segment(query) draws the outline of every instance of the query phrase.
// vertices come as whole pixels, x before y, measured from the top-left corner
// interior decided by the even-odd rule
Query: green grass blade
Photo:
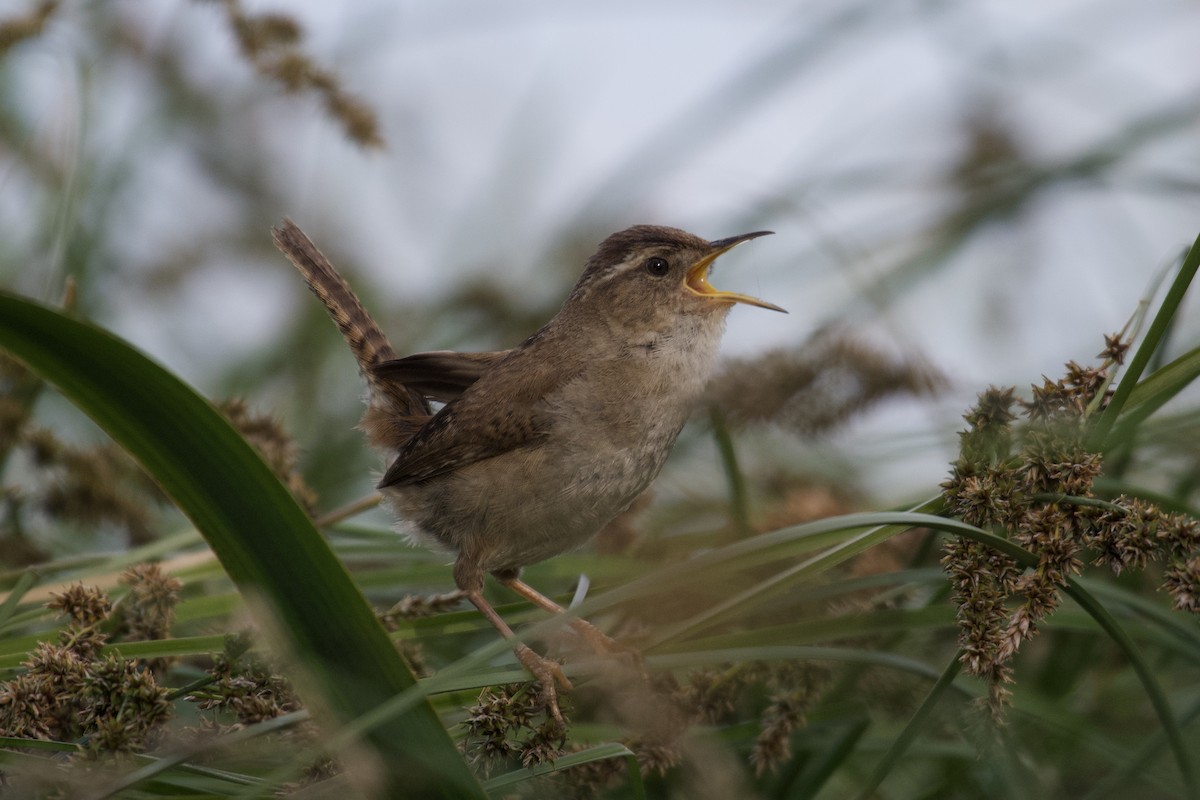
[[[193,750],[183,750],[161,757],[138,756],[142,766],[102,785],[87,796],[86,800],[105,800],[175,768],[188,766],[186,762],[213,749],[226,749],[258,737],[285,729],[310,718],[307,710],[287,714],[236,730]],[[256,778],[246,778],[237,782],[241,785],[256,787],[262,782]]]
[[[934,667],[912,658],[882,651],[842,647],[787,645],[770,644],[751,647],[712,649],[649,657],[646,661],[657,669],[688,669],[732,663],[786,661],[825,661],[873,666],[905,672],[932,681],[937,680],[941,673]],[[955,691],[967,697],[975,697],[974,689],[963,683],[954,685]]]
[[[226,638],[224,634],[212,634],[214,635],[130,642],[120,642],[105,645],[101,652],[105,654],[114,652],[126,658],[146,659],[182,657],[217,652],[223,649]]]
[[[1181,727],[1169,700],[1139,649],[1124,629],[1100,602],[1074,582],[1063,590],[1095,619],[1119,648],[1123,651],[1140,680],[1148,698],[1154,708],[1176,761],[1188,797],[1197,800],[1200,796],[1200,789],[1192,762],[1192,755],[1184,739]]]
[[[729,506],[734,540],[747,539],[753,532],[749,517],[749,507],[748,492],[745,476],[738,462],[734,442],[723,415],[718,409],[712,408],[709,417],[713,435],[727,481],[729,494]]]
[[[1200,347],[1196,347],[1157,370],[1140,383],[1131,391],[1126,404],[1127,413],[1145,404],[1151,404],[1156,409],[1175,396],[1200,375]]]
[[[900,734],[893,742],[858,795],[859,800],[869,800],[907,750],[916,737],[934,709],[951,686],[961,669],[962,650],[955,655]]]
[[[44,750],[58,752],[76,752],[79,748],[75,743],[46,740],[40,740],[18,737],[0,736],[0,748],[10,748],[28,750]],[[0,750],[0,756],[5,755],[4,751]]]
[[[203,535],[240,591],[265,602],[312,687],[319,692],[321,704],[343,720],[355,718],[416,683],[351,579],[302,510],[247,443],[212,406],[187,385],[123,341],[78,319],[7,293],[0,293],[0,343],[90,416],[143,465]],[[433,710],[423,700],[368,732],[366,738],[381,757],[391,797],[485,797],[482,789],[469,771]]]
[[[1179,272],[1170,287],[1143,340],[1126,368],[1109,404],[1101,414],[1089,436],[1089,449],[1096,451],[1103,449],[1116,422],[1129,402],[1142,375],[1158,347],[1162,342],[1190,284],[1200,266],[1200,237],[1199,235],[1182,262]]]
[[[757,585],[704,610],[683,622],[665,627],[653,637],[653,647],[679,637],[702,626],[710,625],[732,614],[737,614],[797,581],[810,578],[828,570],[896,535],[915,527],[928,527],[949,532],[959,532],[962,527],[972,528],[956,520],[915,512],[871,512],[846,515],[797,526],[796,530],[819,532],[856,529],[871,525],[867,531],[856,534],[823,552],[761,580]],[[586,603],[582,608],[586,614]]]
[[[1189,798],[1200,798],[1200,786],[1197,782],[1191,754],[1184,740],[1181,728],[1164,691],[1154,675],[1140,649],[1105,606],[1101,603],[1075,579],[1071,578],[1062,590],[1070,597],[1099,624],[1128,659],[1155,711],[1174,756]],[[1037,557],[1012,542],[976,528],[975,532],[966,535],[1012,557],[1025,567],[1036,567]]]
[[[1191,659],[1195,663],[1200,663],[1200,626],[1195,625],[1195,619],[1153,600],[1133,592],[1119,584],[1091,579],[1075,578],[1078,584],[1099,599],[1105,601],[1111,606],[1124,607],[1125,616],[1134,615],[1133,628],[1143,631],[1151,629],[1160,634],[1176,648],[1182,657]]]
[[[1100,800],[1111,797],[1129,797],[1137,795],[1129,789],[1129,785],[1143,779],[1153,761],[1161,753],[1164,735],[1161,731],[1143,738],[1141,744],[1133,752],[1128,761],[1122,768],[1115,770],[1095,785],[1084,795],[1083,800]],[[1189,708],[1180,714],[1181,723],[1188,724],[1200,718],[1200,702],[1194,702]]]
[[[33,570],[26,570],[21,575],[12,589],[0,604],[0,627],[7,623],[16,611],[22,598],[33,586],[38,578]]]
[[[1159,369],[1138,384],[1131,393],[1126,404],[1126,410],[1120,419],[1114,435],[1115,441],[1124,441],[1147,418],[1177,395],[1200,376],[1200,346]]]
[[[483,786],[491,793],[496,793],[501,790],[543,775],[598,761],[614,758],[631,758],[635,755],[624,745],[617,743],[603,743],[559,758],[554,761],[529,768],[523,768],[500,775],[486,781]]]
[[[767,577],[754,586],[667,629],[655,637],[655,643],[661,645],[735,614],[740,614],[767,595],[795,582],[821,573],[904,529],[915,527],[924,527],[974,539],[1010,556],[1025,567],[1037,567],[1037,557],[1012,542],[957,520],[914,512],[879,512],[832,518],[791,529],[787,535],[800,536],[823,534],[831,530],[853,531],[873,523],[876,527],[851,535],[840,544]],[[1063,591],[1098,623],[1128,659],[1158,717],[1190,796],[1197,796],[1194,769],[1179,726],[1164,692],[1139,648],[1105,607],[1077,581],[1071,579]],[[743,542],[707,554],[701,567],[699,558],[692,561],[693,575],[721,561],[722,556],[734,552],[741,554],[751,543]],[[625,595],[630,587],[622,587],[585,604],[578,610],[586,613],[590,604],[602,608],[608,595]],[[657,576],[653,574],[643,579],[653,581]]]
[[[877,512],[850,514],[827,518],[762,534],[699,554],[685,561],[660,568],[604,592],[569,610],[572,615],[587,616],[631,600],[640,600],[647,596],[687,585],[702,577],[735,566],[740,569],[776,561],[784,557],[792,560],[799,554],[823,548],[830,548],[815,558],[821,563],[808,568],[815,572],[850,558],[894,534],[921,523],[904,524],[893,530],[881,532],[877,528],[890,520],[903,519],[896,514],[939,511],[939,498],[923,504],[912,512]],[[934,520],[944,527],[962,524],[952,520],[918,513],[913,519]],[[856,529],[868,529],[847,541],[847,532]]]
[[[808,753],[804,759],[795,758],[787,771],[783,774],[771,796],[780,800],[805,800],[817,796],[839,768],[843,767],[854,751],[856,746],[870,725],[870,720],[864,716],[848,718],[843,725],[837,726],[820,737],[823,746],[815,751]]]

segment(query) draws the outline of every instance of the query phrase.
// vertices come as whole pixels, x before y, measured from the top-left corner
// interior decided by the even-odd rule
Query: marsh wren
[[[393,457],[378,487],[420,543],[455,553],[454,580],[465,597],[508,639],[515,635],[482,595],[485,573],[545,610],[561,613],[561,607],[520,580],[520,569],[583,544],[634,501],[658,474],[714,366],[726,316],[737,302],[783,312],[780,307],[749,296],[715,289],[707,279],[715,259],[738,244],[771,233],[763,230],[711,242],[674,228],[639,225],[611,235],[602,242],[556,316],[512,350],[479,353],[431,352],[400,358],[344,280],[296,226],[287,219],[273,231],[274,238],[340,327],[371,390],[361,426],[369,442]],[[513,649],[520,662],[540,681],[550,714],[561,721],[555,686],[571,687],[559,665],[518,642]],[[598,650],[613,642],[583,619],[569,622]],[[435,413],[430,401],[446,403]]]

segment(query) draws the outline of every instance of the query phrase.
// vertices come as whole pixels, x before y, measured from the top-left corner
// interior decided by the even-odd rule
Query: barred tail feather
[[[274,242],[301,274],[312,291],[323,304],[340,330],[357,362],[370,390],[368,409],[363,421],[363,427],[373,445],[397,448],[431,413],[430,405],[422,395],[398,382],[383,380],[372,369],[382,362],[396,359],[397,355],[382,331],[345,280],[305,234],[290,220],[285,218],[272,232]]]

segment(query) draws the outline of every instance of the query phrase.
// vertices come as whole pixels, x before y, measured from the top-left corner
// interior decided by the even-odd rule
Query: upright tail
[[[393,450],[404,444],[428,419],[433,412],[424,396],[399,382],[389,380],[376,374],[374,367],[383,362],[396,359],[397,355],[384,334],[344,279],[304,233],[290,220],[285,218],[272,232],[275,243],[302,275],[311,290],[325,306],[330,316],[341,331],[368,385],[369,392],[368,407],[360,425],[372,445]]]

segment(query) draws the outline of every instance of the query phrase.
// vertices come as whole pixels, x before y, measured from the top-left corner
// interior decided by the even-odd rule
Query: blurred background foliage
[[[22,0],[0,16],[0,285],[57,304],[73,281],[70,307],[143,348],[216,401],[234,397],[243,429],[262,431],[301,499],[324,512],[368,494],[378,461],[355,432],[361,386],[340,338],[270,241],[269,226],[292,216],[345,274],[401,351],[511,347],[553,314],[598,240],[637,221],[674,225],[714,238],[762,228],[778,232],[722,261],[716,282],[785,305],[788,317],[740,309],[730,317],[727,366],[650,497],[595,543],[604,560],[573,554],[533,572],[565,592],[583,571],[605,586],[719,543],[837,513],[914,504],[933,494],[957,454],[961,416],[987,384],[1030,386],[1071,360],[1087,363],[1151,296],[1163,274],[1200,227],[1200,72],[1194,57],[1200,10],[1185,0],[1055,2],[1045,4],[902,2],[611,3],[589,9],[537,1],[517,4],[196,0],[155,3]],[[4,372],[4,499],[1,561],[9,569],[51,560],[64,578],[92,555],[150,544],[182,525],[155,490],[63,402],[14,364]],[[1017,701],[1062,724],[1053,744],[1063,760],[1099,714],[1119,728],[1124,713],[1153,724],[1121,663],[1090,684],[1081,709],[1064,700],[1097,651],[1074,611],[1054,645],[1028,657],[1037,692]],[[1194,510],[1200,454],[1193,389],[1167,408],[1168,417],[1122,453],[1124,474]],[[359,518],[339,550],[378,604],[450,587],[439,559],[372,536],[388,525],[379,513]],[[974,790],[1075,789],[1087,769],[1032,771],[1015,762],[976,768],[957,743],[905,773],[893,796]],[[820,684],[835,698],[861,675],[738,671],[720,711],[749,708],[790,736],[805,702],[787,693]],[[890,609],[869,576],[932,565],[928,543],[897,541],[854,560],[843,577],[865,593],[837,597],[837,609]],[[953,648],[951,606],[931,606],[891,636],[882,617],[867,634]],[[901,718],[920,700],[916,678],[863,670]],[[1194,296],[1178,314],[1158,363],[1194,346],[1200,332]],[[426,622],[422,641],[435,668],[462,652],[451,622]],[[714,598],[701,586],[638,624],[662,624]],[[202,567],[183,597],[223,596],[219,575]],[[211,598],[195,612],[193,634],[227,631]],[[822,765],[790,763],[792,781],[753,784],[782,796]],[[818,627],[830,600],[813,588],[796,602]],[[858,707],[827,729],[857,742]],[[705,782],[696,772],[662,789],[687,793]],[[1093,765],[1112,740],[1088,739]],[[750,791],[749,776],[712,784]],[[731,595],[753,572],[719,588]],[[833,625],[836,642],[856,632]],[[948,713],[941,733],[962,722]]]
[[[853,453],[880,471],[888,501],[935,480],[953,451],[953,418],[985,383],[1026,383],[1094,353],[1098,334],[1119,329],[1155,274],[1191,237],[1197,206],[1196,122],[1200,99],[1191,47],[1196,11],[1183,0],[1130,6],[1115,2],[1058,3],[1035,10],[1001,4],[877,3],[630,4],[585,11],[537,3],[486,11],[470,3],[243,6],[224,2],[26,4],[26,14],[53,8],[37,35],[8,44],[1,73],[0,278],[35,298],[58,299],[67,274],[77,280],[79,312],[129,337],[212,396],[247,394],[255,407],[275,409],[296,433],[313,483],[330,502],[362,492],[361,471],[372,463],[351,429],[359,387],[339,342],[269,241],[268,228],[285,214],[294,217],[350,276],[401,350],[508,347],[551,315],[600,237],[635,222],[669,223],[715,237],[762,227],[779,233],[723,264],[719,281],[774,299],[793,312],[785,319],[741,309],[730,321],[729,353],[796,346],[815,330],[834,324],[930,362],[952,379],[936,415],[899,405],[827,448],[803,449],[815,464]],[[932,455],[914,471],[910,436]],[[362,115],[375,122],[354,141]]]

